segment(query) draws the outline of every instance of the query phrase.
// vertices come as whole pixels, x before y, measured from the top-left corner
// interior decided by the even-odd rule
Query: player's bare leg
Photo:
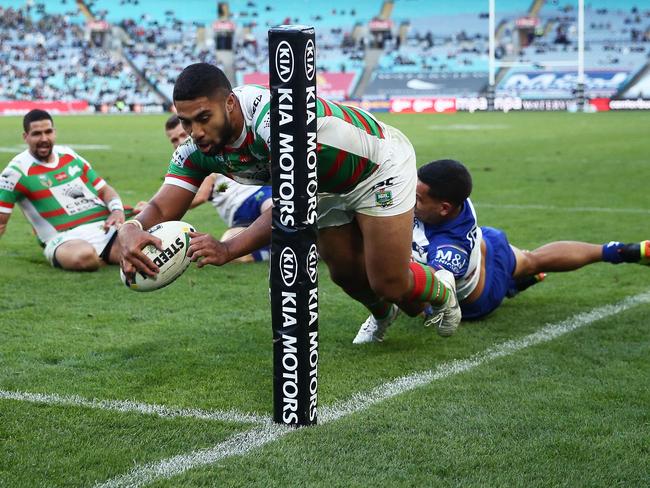
[[[344,290],[349,296],[363,304],[373,312],[374,304],[379,302],[379,298],[372,290],[368,281],[365,268],[363,242],[360,230],[355,221],[345,225],[320,229],[318,240],[320,256],[329,268],[331,280]],[[375,310],[380,314],[382,310]]]
[[[84,240],[78,239],[63,242],[59,247],[57,247],[54,255],[56,260],[62,269],[74,271],[94,271],[98,269],[102,266],[103,262],[97,254],[93,246]]]
[[[602,245],[571,241],[557,241],[540,247],[532,251],[523,251],[511,245],[516,257],[516,267],[512,277],[517,278],[534,275],[545,272],[562,272],[575,270],[590,264],[602,261]]]
[[[435,324],[438,335],[449,336],[455,332],[460,322],[461,315],[458,303],[455,297],[455,282],[451,273],[441,271],[437,272],[425,265],[411,262],[411,240],[413,221],[413,209],[398,215],[389,217],[377,217],[360,214],[357,217],[363,238],[366,272],[371,287],[375,294],[384,301],[394,303],[409,315],[414,316],[420,314],[429,303],[437,309],[440,319]],[[363,325],[354,342],[366,342],[370,340],[361,340],[360,335],[369,338],[369,334],[364,334]]]
[[[411,239],[413,223],[413,210],[401,214],[389,217],[379,217],[357,214],[360,229],[363,235],[363,241],[366,270],[371,289],[380,297],[386,301],[398,304],[401,309],[411,316],[417,315],[422,311],[424,304],[410,299],[410,294],[414,285],[413,276],[409,269],[411,254]]]
[[[346,225],[321,229],[319,233],[319,246],[321,258],[327,263],[332,280],[338,285],[350,296],[364,305],[371,313],[352,342],[356,343],[375,342],[382,341],[384,332],[395,319],[399,310],[395,305],[379,298],[372,289],[367,277],[364,255],[364,244],[360,230],[356,221]]]

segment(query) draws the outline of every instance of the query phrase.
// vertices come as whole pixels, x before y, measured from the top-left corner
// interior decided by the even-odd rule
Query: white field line
[[[498,204],[474,202],[477,207],[501,209],[528,210],[543,210],[576,213],[582,212],[589,213],[587,212],[616,213],[650,214],[650,209],[636,208],[620,208],[598,207],[566,207],[549,205],[525,204]]]
[[[641,304],[650,302],[650,291],[628,298],[618,303],[597,308],[589,312],[578,314],[564,321],[554,324],[546,325],[536,332],[519,339],[515,339],[501,343],[468,358],[440,364],[435,369],[404,376],[383,384],[367,393],[357,393],[349,400],[319,409],[319,420],[322,425],[362,411],[383,401],[425,385],[471,370],[497,358],[505,357],[532,346],[550,341],[563,335],[602,319],[616,315]],[[103,488],[140,487],[161,478],[170,478],[191,469],[213,463],[229,457],[246,454],[252,450],[275,441],[294,430],[285,427],[271,424],[262,426],[234,435],[225,441],[210,448],[196,451],[137,467],[126,473],[102,483],[95,485],[95,488]]]
[[[89,150],[106,151],[111,149],[111,145],[99,144],[65,144],[63,145],[71,147],[76,150]],[[15,154],[23,151],[28,147],[25,145],[17,145],[13,146],[0,146],[0,153],[11,153]]]
[[[132,401],[87,399],[75,395],[69,396],[63,396],[55,394],[47,394],[0,390],[0,400],[12,400],[54,405],[80,407],[116,411],[126,413],[137,413],[168,418],[174,418],[181,417],[215,421],[262,424],[269,424],[273,422],[270,417],[240,412],[234,410],[224,411],[209,411],[191,408],[175,408],[152,404],[137,403]]]

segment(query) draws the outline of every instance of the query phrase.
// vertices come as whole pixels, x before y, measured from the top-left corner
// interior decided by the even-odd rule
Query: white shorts
[[[100,256],[112,238],[116,231],[114,227],[109,228],[109,232],[105,232],[103,226],[105,221],[100,221],[81,225],[67,231],[59,233],[54,237],[47,241],[44,251],[45,256],[52,266],[55,266],[54,256],[57,248],[65,242],[78,239],[86,241],[93,246],[98,256]]]
[[[409,140],[397,129],[388,125],[384,125],[386,135],[390,138],[390,149],[388,158],[380,163],[378,168],[375,172],[349,192],[344,194],[320,193],[318,204],[318,227],[323,228],[345,225],[353,221],[355,213],[359,213],[372,216],[383,217],[395,216],[406,212],[415,206],[415,190],[417,182],[417,172],[415,151]]]

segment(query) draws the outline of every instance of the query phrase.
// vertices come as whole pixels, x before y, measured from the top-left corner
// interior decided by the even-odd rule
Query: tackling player
[[[410,262],[411,238],[416,178],[415,153],[411,144],[401,132],[379,121],[364,111],[318,98],[315,102],[317,106],[319,200],[318,205],[319,253],[329,267],[331,277],[346,293],[366,306],[372,314],[367,321],[383,324],[392,322],[397,314],[396,303],[411,315],[421,312],[427,302],[451,308],[455,304],[449,300],[452,283],[445,283],[429,266]],[[160,245],[152,236],[141,230],[162,221],[178,219],[185,213],[204,178],[211,173],[221,173],[249,184],[267,184],[270,180],[270,94],[268,89],[252,85],[233,88],[221,69],[205,63],[189,65],[178,77],[174,89],[174,103],[183,127],[192,137],[175,150],[164,184],[138,217],[120,230],[119,239],[123,247],[122,264],[125,273],[142,272],[152,276],[159,270],[140,250],[147,244]],[[189,253],[199,267],[209,264],[221,265],[269,243],[271,232],[271,212],[269,208],[245,231],[223,243],[206,234],[193,233]]]
[[[32,226],[44,247],[45,258],[55,267],[78,271],[94,271],[104,263],[115,264],[119,262],[118,246],[113,246],[116,230],[125,221],[124,208],[117,192],[96,174],[89,163],[70,148],[56,145],[56,133],[52,118],[48,112],[39,109],[28,112],[23,119],[23,138],[29,148],[14,157],[0,176],[0,237],[4,232],[16,202]]]
[[[462,312],[462,319],[481,319],[496,309],[506,297],[512,297],[518,292],[537,282],[537,276],[542,273],[571,271],[596,262],[650,264],[650,241],[630,244],[611,242],[603,245],[572,241],[551,242],[532,251],[521,250],[510,244],[505,233],[499,229],[478,226],[476,214],[469,197],[472,190],[472,177],[463,164],[453,160],[438,160],[423,166],[418,170],[417,197],[413,235],[413,258],[436,269],[446,269],[456,277],[456,292]],[[438,310],[428,312],[427,324],[434,323],[441,318]]]

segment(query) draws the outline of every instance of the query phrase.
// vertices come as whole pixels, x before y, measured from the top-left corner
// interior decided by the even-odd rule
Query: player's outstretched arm
[[[192,261],[197,261],[198,268],[208,264],[220,266],[240,257],[245,256],[260,248],[269,244],[271,236],[272,207],[265,211],[247,228],[230,239],[222,242],[208,234],[198,233],[190,233],[191,240],[188,255]]]
[[[120,261],[123,271],[128,277],[137,271],[153,277],[158,273],[160,269],[141,251],[145,246],[150,244],[161,250],[161,241],[144,230],[158,223],[173,220],[179,220],[185,213],[189,207],[193,197],[193,192],[174,185],[163,185],[156,195],[155,195],[138,215],[136,219],[124,222],[118,233],[118,239],[120,246]]]
[[[125,222],[125,217],[123,204],[116,190],[107,184],[98,191],[98,195],[101,200],[105,202],[110,213],[104,223],[104,230],[108,231],[111,226],[113,226],[118,229]]]
[[[9,220],[11,214],[5,213],[0,213],[0,237],[3,235],[6,230],[7,224]]]
[[[190,207],[192,209],[206,202],[210,199],[216,179],[216,174],[213,173],[207,176],[203,181],[192,201]]]

